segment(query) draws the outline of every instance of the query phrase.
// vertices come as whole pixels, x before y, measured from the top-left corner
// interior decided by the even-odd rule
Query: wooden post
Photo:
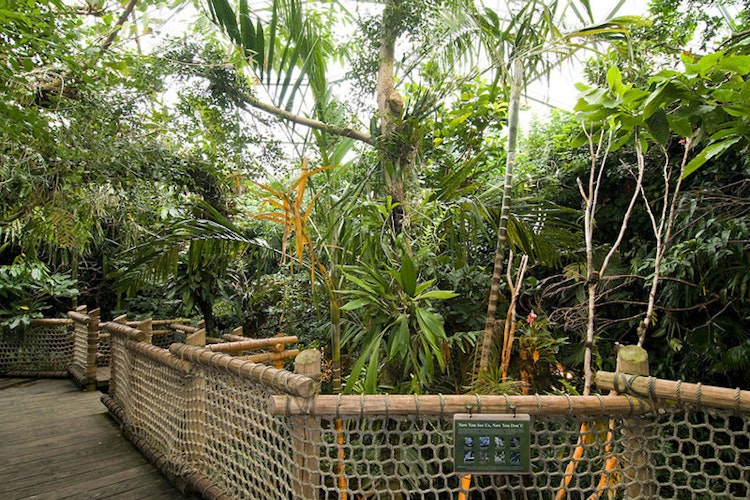
[[[650,439],[648,427],[649,422],[639,418],[623,418],[623,427],[624,449],[623,453],[622,470],[623,478],[626,485],[626,498],[637,499],[648,499],[655,498],[655,486],[652,468],[649,463],[649,444]],[[629,346],[620,346],[617,353],[617,372],[647,376],[649,374],[648,353],[639,346],[633,345]]]
[[[296,499],[304,500],[318,498],[318,491],[320,483],[319,465],[320,439],[319,423],[317,418],[308,416],[296,416],[291,418],[292,446],[295,456],[296,474],[293,480],[293,488]],[[316,349],[308,349],[300,353],[295,360],[295,373],[311,377],[318,385],[312,397],[316,397],[319,388],[321,373],[321,353]]]
[[[87,327],[87,357],[85,370],[86,376],[89,381],[84,390],[89,391],[96,390],[97,384],[97,360],[99,337],[99,327],[100,309],[98,308],[88,312],[89,320]]]

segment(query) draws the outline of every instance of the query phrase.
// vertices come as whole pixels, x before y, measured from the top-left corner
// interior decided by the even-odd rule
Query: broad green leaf
[[[397,319],[398,327],[394,329],[392,336],[390,340],[389,357],[395,359],[400,359],[400,354],[407,351],[409,349],[410,341],[409,322],[405,316],[402,315]]]
[[[681,115],[677,114],[667,114],[667,120],[672,131],[679,135],[683,137],[690,137],[693,133],[693,129],[691,125],[689,120],[685,117]]]
[[[622,82],[622,75],[619,69],[615,65],[607,71],[607,82],[610,89],[617,95],[622,96],[626,89]]]
[[[721,108],[729,115],[736,118],[742,118],[750,116],[750,105],[744,104],[735,104]]]
[[[670,129],[667,116],[663,109],[658,109],[646,122],[649,131],[656,141],[662,145],[666,145],[670,137]]]
[[[724,58],[717,62],[716,69],[734,72],[744,76],[750,72],[750,55],[732,55]]]
[[[365,379],[365,392],[368,393],[373,394],[377,392],[378,373],[379,363],[379,358],[376,351],[370,357]]]
[[[361,352],[359,358],[352,368],[344,390],[345,393],[349,393],[357,381],[362,370],[366,362],[374,357],[376,365],[378,361],[378,352],[383,335],[383,331],[375,335]]]
[[[406,251],[403,251],[401,267],[399,272],[400,276],[400,282],[406,294],[410,297],[414,297],[416,292],[417,280],[417,273],[413,261]]]
[[[415,299],[419,299],[422,293],[429,288],[435,283],[435,279],[432,279],[417,285],[415,293]]]
[[[710,138],[712,141],[716,141],[730,137],[742,135],[743,133],[741,129],[737,127],[731,127],[729,128],[723,129],[711,135]]]
[[[436,344],[438,340],[445,340],[446,337],[443,325],[443,319],[439,314],[429,311],[423,308],[417,308],[416,311],[418,322],[423,333],[425,333],[432,344]]]
[[[367,299],[356,299],[351,301],[350,301],[343,305],[340,309],[344,311],[350,311],[359,309],[372,303]]]
[[[706,77],[707,73],[714,69],[714,65],[724,56],[723,52],[719,51],[710,53],[703,56],[694,64],[686,65],[686,74],[698,74],[702,77]]]
[[[453,298],[459,296],[459,294],[455,292],[451,291],[439,290],[435,290],[431,291],[428,291],[417,296],[416,299],[420,300],[425,299],[431,299],[444,300]]]
[[[694,172],[710,159],[721,155],[728,149],[739,141],[742,137],[736,136],[720,142],[711,144],[705,148],[694,158],[686,165],[683,175],[684,179]]]
[[[651,93],[644,103],[643,112],[644,118],[648,119],[659,109],[661,108],[664,103],[669,97],[666,96],[667,92],[666,93],[667,86],[660,86],[657,90]]]

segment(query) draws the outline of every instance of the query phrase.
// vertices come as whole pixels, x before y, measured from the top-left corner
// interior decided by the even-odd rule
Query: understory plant
[[[345,266],[341,272],[351,288],[339,291],[348,301],[340,308],[346,312],[350,325],[342,341],[349,351],[358,351],[358,359],[352,368],[344,392],[360,391],[366,393],[374,393],[381,387],[389,389],[408,387],[411,393],[421,393],[428,389],[437,374],[446,368],[446,352],[450,346],[450,340],[446,334],[442,316],[433,309],[432,301],[450,299],[457,296],[456,292],[433,289],[434,280],[422,281],[408,252],[402,249],[399,263],[389,260],[385,265],[375,266],[364,264]]]
[[[43,317],[43,312],[52,308],[51,300],[56,300],[75,297],[79,294],[75,286],[76,281],[67,275],[50,271],[44,263],[22,254],[15,258],[12,264],[0,266],[0,328],[8,328],[13,329],[26,326],[30,323],[31,319]]]

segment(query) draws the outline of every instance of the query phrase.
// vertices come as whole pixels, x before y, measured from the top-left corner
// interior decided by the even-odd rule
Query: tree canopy
[[[654,374],[750,388],[750,247],[748,157],[750,130],[750,6],[747,1],[651,1],[649,20],[613,13],[598,20],[589,1],[509,1],[497,7],[453,0],[388,0],[382,3],[218,0],[194,3],[135,0],[123,3],[10,0],[0,4],[0,319],[14,329],[41,315],[61,313],[76,302],[102,307],[105,318],[119,313],[198,316],[216,333],[242,325],[249,336],[294,333],[305,346],[322,348],[334,371],[331,390],[353,392],[588,391],[592,370],[611,364],[616,343],[641,343],[651,352]],[[555,111],[526,130],[518,126],[526,88],[572,57],[587,58],[575,111]]]

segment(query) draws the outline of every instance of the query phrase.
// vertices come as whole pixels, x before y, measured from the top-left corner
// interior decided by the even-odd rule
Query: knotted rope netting
[[[406,406],[399,396],[337,396],[315,395],[305,377],[204,349],[174,343],[169,351],[137,341],[134,336],[112,332],[113,375],[110,406],[117,408],[128,433],[161,462],[167,472],[186,479],[208,498],[352,498],[425,499],[459,498],[462,485],[470,484],[467,499],[566,498],[576,499],[641,497],[662,498],[747,498],[750,494],[750,418],[743,408],[715,409],[680,401],[622,396],[592,396],[585,400],[572,396],[506,397],[450,396],[420,396]],[[474,412],[507,414],[509,408],[532,414],[530,474],[468,475],[454,472],[453,413],[466,405],[467,397],[476,402]]]

